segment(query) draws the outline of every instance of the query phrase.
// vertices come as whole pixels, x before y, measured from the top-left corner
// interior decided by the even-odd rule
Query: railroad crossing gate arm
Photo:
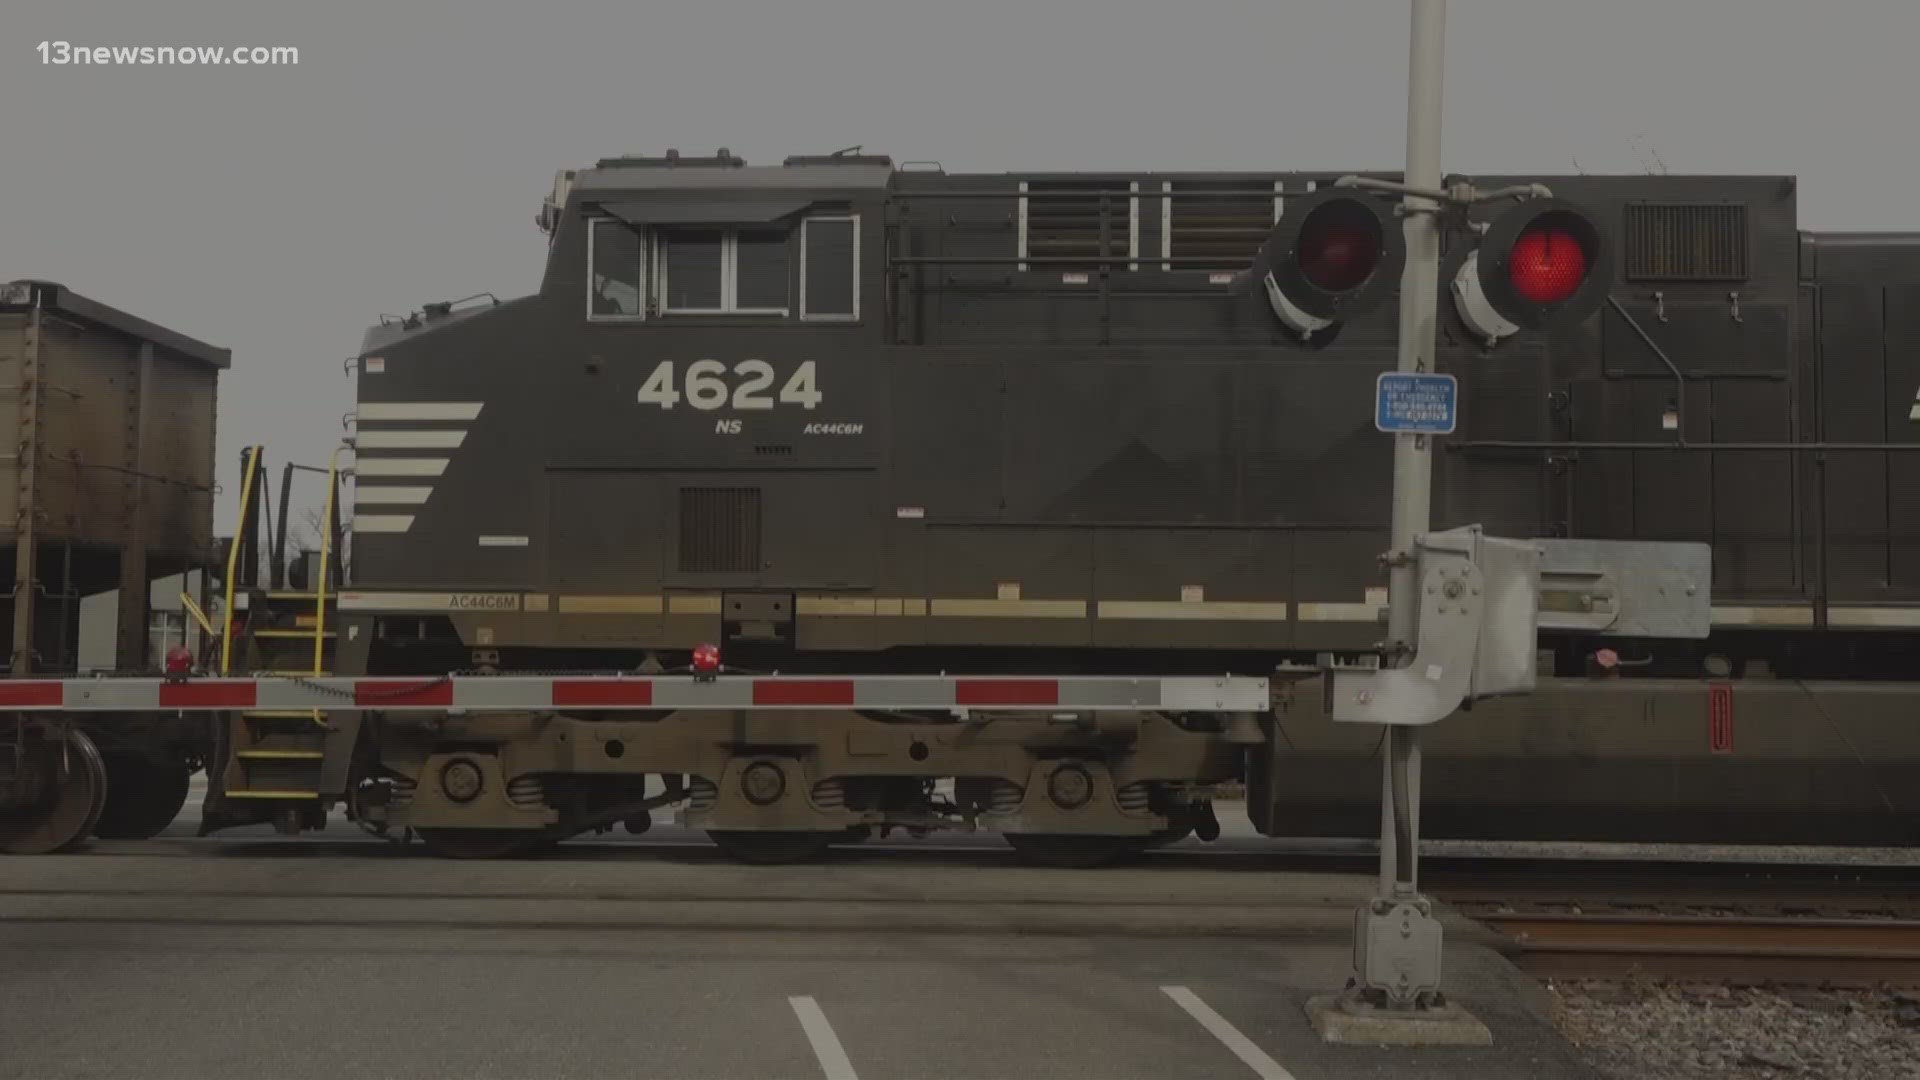
[[[1607,637],[1705,638],[1710,628],[1711,552],[1706,544],[1595,540],[1516,540],[1485,536],[1478,525],[1422,535],[1415,544],[1420,608],[1412,662],[1398,667],[1329,667],[1324,683],[1330,715],[1337,721],[1408,725],[1432,724],[1472,699],[1530,692],[1535,687],[1537,638],[1540,629],[1577,630]]]

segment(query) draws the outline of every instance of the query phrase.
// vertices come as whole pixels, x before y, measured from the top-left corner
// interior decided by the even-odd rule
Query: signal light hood
[[[1359,190],[1328,188],[1304,196],[1285,196],[1285,210],[1256,257],[1252,276],[1262,284],[1275,315],[1309,346],[1329,342],[1343,321],[1369,308],[1398,283],[1406,254],[1401,229],[1388,204]]]
[[[1524,201],[1495,218],[1488,226],[1477,248],[1464,259],[1450,283],[1462,320],[1490,347],[1521,330],[1553,329],[1575,324],[1592,315],[1606,298],[1612,276],[1610,245],[1585,211],[1566,200],[1549,198]]]

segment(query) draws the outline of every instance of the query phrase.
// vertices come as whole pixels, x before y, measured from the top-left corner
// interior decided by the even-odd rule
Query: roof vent
[[[627,155],[601,159],[597,164],[598,168],[698,167],[738,168],[746,165],[744,159],[732,155],[727,148],[721,147],[715,155],[708,157],[685,157],[676,149],[669,148],[663,156]]]
[[[783,165],[787,167],[797,167],[831,165],[877,165],[891,168],[893,163],[887,155],[870,155],[862,153],[863,147],[856,145],[824,155],[793,155],[784,160]]]

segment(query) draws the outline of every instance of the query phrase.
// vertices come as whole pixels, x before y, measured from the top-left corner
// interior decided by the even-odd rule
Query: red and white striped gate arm
[[[284,677],[167,679],[110,677],[56,680],[0,680],[0,710],[98,712],[301,710],[340,710],[497,712],[535,710],[597,711],[630,709],[800,709],[834,707],[874,710],[1100,711],[1266,712],[1270,705],[1267,679],[1247,677],[1178,677],[756,676],[722,676],[708,681],[689,676],[496,676],[429,677]]]

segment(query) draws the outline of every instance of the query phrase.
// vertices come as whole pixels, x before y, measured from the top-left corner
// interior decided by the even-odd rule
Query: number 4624
[[[729,407],[738,410],[769,410],[779,405],[796,405],[808,410],[816,409],[824,399],[816,384],[815,360],[804,361],[793,371],[774,397],[767,394],[777,377],[773,366],[762,359],[746,359],[730,368],[718,360],[702,359],[686,365],[684,390],[676,385],[674,361],[660,361],[637,392],[637,403],[670,410],[684,398],[693,409],[708,411]]]

